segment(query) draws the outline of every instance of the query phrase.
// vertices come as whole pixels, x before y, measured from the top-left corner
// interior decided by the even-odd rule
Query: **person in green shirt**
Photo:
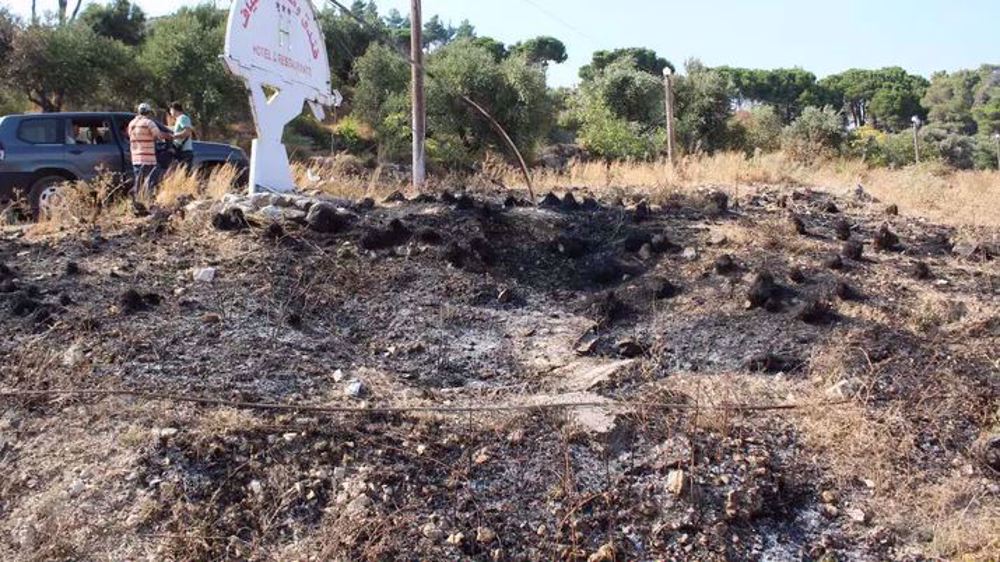
[[[195,130],[191,119],[184,111],[182,104],[179,102],[174,102],[170,104],[170,114],[174,121],[174,145],[176,152],[176,159],[181,165],[190,170],[193,162],[193,141],[195,134]]]

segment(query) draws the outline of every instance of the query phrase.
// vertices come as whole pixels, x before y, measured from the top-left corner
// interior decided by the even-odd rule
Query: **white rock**
[[[345,394],[350,397],[357,398],[362,396],[367,393],[367,389],[363,382],[359,380],[351,380],[347,385],[345,389]]]
[[[283,212],[281,208],[273,205],[269,205],[259,209],[258,214],[263,217],[263,218],[272,222],[280,222],[283,218]]]
[[[852,398],[862,389],[863,384],[859,379],[853,378],[849,378],[840,381],[827,389],[825,393],[828,398],[839,400],[844,400]]]
[[[342,369],[336,369],[333,374],[333,378],[334,382],[338,383],[342,382],[345,378],[345,375]]]
[[[433,541],[438,541],[443,538],[444,532],[440,530],[438,526],[433,523],[429,522],[421,528],[421,532],[424,537]]]
[[[699,255],[697,249],[689,247],[684,249],[681,255],[683,259],[691,261],[698,259]]]
[[[491,529],[487,527],[478,527],[477,532],[476,539],[478,543],[483,544],[489,544],[493,542],[496,538],[496,533]]]
[[[206,267],[204,268],[197,268],[193,270],[192,274],[194,281],[198,282],[211,283],[215,278],[217,273],[217,269],[212,267]]]
[[[859,523],[865,523],[868,518],[867,514],[861,509],[857,508],[850,508],[845,510],[845,514],[854,522]]]
[[[447,543],[453,545],[459,545],[463,543],[464,539],[464,534],[460,532],[456,532],[451,534],[447,539]]]
[[[69,368],[75,367],[83,361],[84,355],[82,350],[79,344],[73,344],[65,351],[62,357],[62,365]]]

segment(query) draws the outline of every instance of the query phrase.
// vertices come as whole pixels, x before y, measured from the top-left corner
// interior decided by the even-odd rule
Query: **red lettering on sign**
[[[310,44],[311,53],[315,61],[319,58],[320,52],[318,40],[312,29],[308,18],[302,18],[301,22],[302,26],[306,33]]]
[[[243,17],[243,27],[247,28],[253,15],[254,15],[259,7],[260,0],[245,0],[244,6],[241,10],[241,14]]]

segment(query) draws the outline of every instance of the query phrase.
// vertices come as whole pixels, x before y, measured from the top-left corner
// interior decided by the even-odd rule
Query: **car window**
[[[67,120],[66,143],[74,145],[102,145],[114,143],[111,121],[107,118],[74,118]]]
[[[29,144],[42,144],[59,145],[63,144],[63,124],[62,120],[51,118],[43,119],[28,119],[23,121],[18,128],[18,139]]]

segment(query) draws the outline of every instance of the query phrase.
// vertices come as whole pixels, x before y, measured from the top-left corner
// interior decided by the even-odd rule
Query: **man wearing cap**
[[[128,134],[134,175],[133,200],[137,200],[144,191],[146,195],[152,196],[160,179],[160,170],[157,162],[155,142],[162,140],[171,140],[172,135],[161,131],[155,122],[151,119],[152,109],[148,103],[141,103],[138,108],[138,114],[128,126]]]
[[[173,102],[170,106],[170,114],[174,121],[174,129],[173,134],[174,144],[177,154],[176,159],[186,170],[190,170],[192,165],[194,156],[193,151],[193,140],[195,133],[191,118],[184,112],[183,105],[179,102]]]

